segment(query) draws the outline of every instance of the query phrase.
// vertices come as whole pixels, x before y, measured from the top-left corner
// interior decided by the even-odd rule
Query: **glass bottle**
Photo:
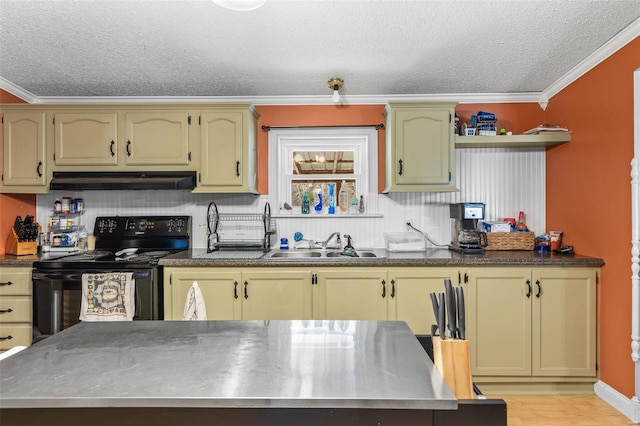
[[[301,205],[301,214],[310,214],[310,201],[307,192],[305,191],[302,198]]]

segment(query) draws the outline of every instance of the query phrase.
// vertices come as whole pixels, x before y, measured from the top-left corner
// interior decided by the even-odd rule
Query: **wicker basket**
[[[535,240],[535,234],[532,232],[510,232],[506,233],[500,232],[489,232],[487,235],[488,245],[484,250],[534,250]]]

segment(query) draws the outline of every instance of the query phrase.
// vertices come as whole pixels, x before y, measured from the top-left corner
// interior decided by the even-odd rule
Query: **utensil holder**
[[[16,233],[14,229],[11,229],[11,232],[8,236],[5,247],[5,253],[13,255],[32,255],[37,253],[37,241],[19,241]]]
[[[476,396],[473,390],[473,386],[471,370],[469,344],[469,340],[463,340],[451,339],[443,340],[439,337],[432,337],[433,346],[434,364],[443,377],[445,381],[458,399],[474,399]]]

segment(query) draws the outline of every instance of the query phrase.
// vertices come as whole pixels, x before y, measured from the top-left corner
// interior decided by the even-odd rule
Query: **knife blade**
[[[449,337],[456,339],[456,303],[454,291],[450,279],[444,279],[445,290],[447,311],[447,321],[448,319],[447,328],[449,333]]]
[[[435,326],[439,333],[440,331],[441,324],[440,323],[439,307],[437,297],[435,293],[431,292],[430,297],[432,302],[436,324]],[[432,324],[432,338],[435,334],[435,332],[433,328],[434,327]]]
[[[440,331],[440,335],[441,339],[446,340],[447,338],[447,334],[445,330],[446,318],[446,312],[445,293],[439,293],[439,322],[441,325]]]
[[[457,306],[458,324],[459,338],[465,340],[466,338],[466,325],[465,310],[464,291],[462,286],[456,287],[457,299]]]

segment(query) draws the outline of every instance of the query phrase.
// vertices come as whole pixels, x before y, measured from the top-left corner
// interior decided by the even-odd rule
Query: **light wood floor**
[[[508,426],[625,426],[633,424],[630,420],[601,399],[594,395],[583,395],[567,396],[551,395],[537,396],[528,395],[524,396],[487,396],[487,398],[499,398],[505,400],[507,404]]]

